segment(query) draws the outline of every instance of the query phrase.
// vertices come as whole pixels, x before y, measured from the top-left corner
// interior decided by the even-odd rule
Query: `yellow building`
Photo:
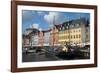
[[[89,25],[88,21],[84,18],[80,18],[80,19],[73,20],[62,23],[64,24],[56,25],[56,28],[59,30],[58,35],[58,43],[62,45],[64,45],[68,44],[73,46],[76,45],[83,46],[83,43],[84,45],[87,41],[89,44],[90,40],[89,41],[90,37],[90,30],[89,32],[90,28],[89,30]]]

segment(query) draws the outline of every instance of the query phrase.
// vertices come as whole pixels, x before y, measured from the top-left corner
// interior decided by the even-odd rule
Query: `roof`
[[[87,28],[89,25],[89,20],[88,20],[85,18],[79,18],[81,19],[70,20],[72,21],[67,21],[61,24],[57,25],[54,26],[59,30],[67,29],[78,28],[82,26],[80,25],[85,25]]]
[[[44,32],[50,32],[52,30],[50,29],[46,30],[43,30],[42,32],[46,33]]]

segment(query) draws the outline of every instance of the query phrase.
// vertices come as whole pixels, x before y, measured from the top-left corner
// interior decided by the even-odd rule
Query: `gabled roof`
[[[81,27],[79,26],[84,25],[87,27],[89,26],[89,20],[88,20],[85,18],[79,18],[81,19],[70,20],[72,21],[67,21],[61,24],[57,25],[54,26],[59,30],[68,29]]]

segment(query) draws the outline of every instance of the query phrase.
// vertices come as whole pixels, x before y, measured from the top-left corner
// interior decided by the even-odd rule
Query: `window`
[[[72,40],[72,36],[71,34],[71,38]]]
[[[74,38],[75,40],[75,36],[74,34]]]
[[[88,32],[88,29],[86,29],[86,32]]]
[[[86,35],[86,38],[88,38],[88,35]]]
[[[76,35],[76,38],[78,38],[78,35]]]
[[[61,30],[61,27],[58,29]]]
[[[79,33],[79,38],[81,38],[81,35]]]
[[[68,26],[65,27],[68,29]]]
[[[77,27],[79,27],[79,24],[76,24]]]
[[[65,29],[63,25],[62,27],[63,31]]]
[[[69,22],[68,25],[69,27]]]
[[[70,26],[73,28],[74,26],[75,25]]]

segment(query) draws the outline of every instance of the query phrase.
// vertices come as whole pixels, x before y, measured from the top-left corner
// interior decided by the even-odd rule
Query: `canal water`
[[[61,60],[61,59],[48,52],[43,53],[37,52],[39,53],[27,53],[29,54],[23,53],[22,60],[22,62],[32,62],[45,61],[52,61]]]

